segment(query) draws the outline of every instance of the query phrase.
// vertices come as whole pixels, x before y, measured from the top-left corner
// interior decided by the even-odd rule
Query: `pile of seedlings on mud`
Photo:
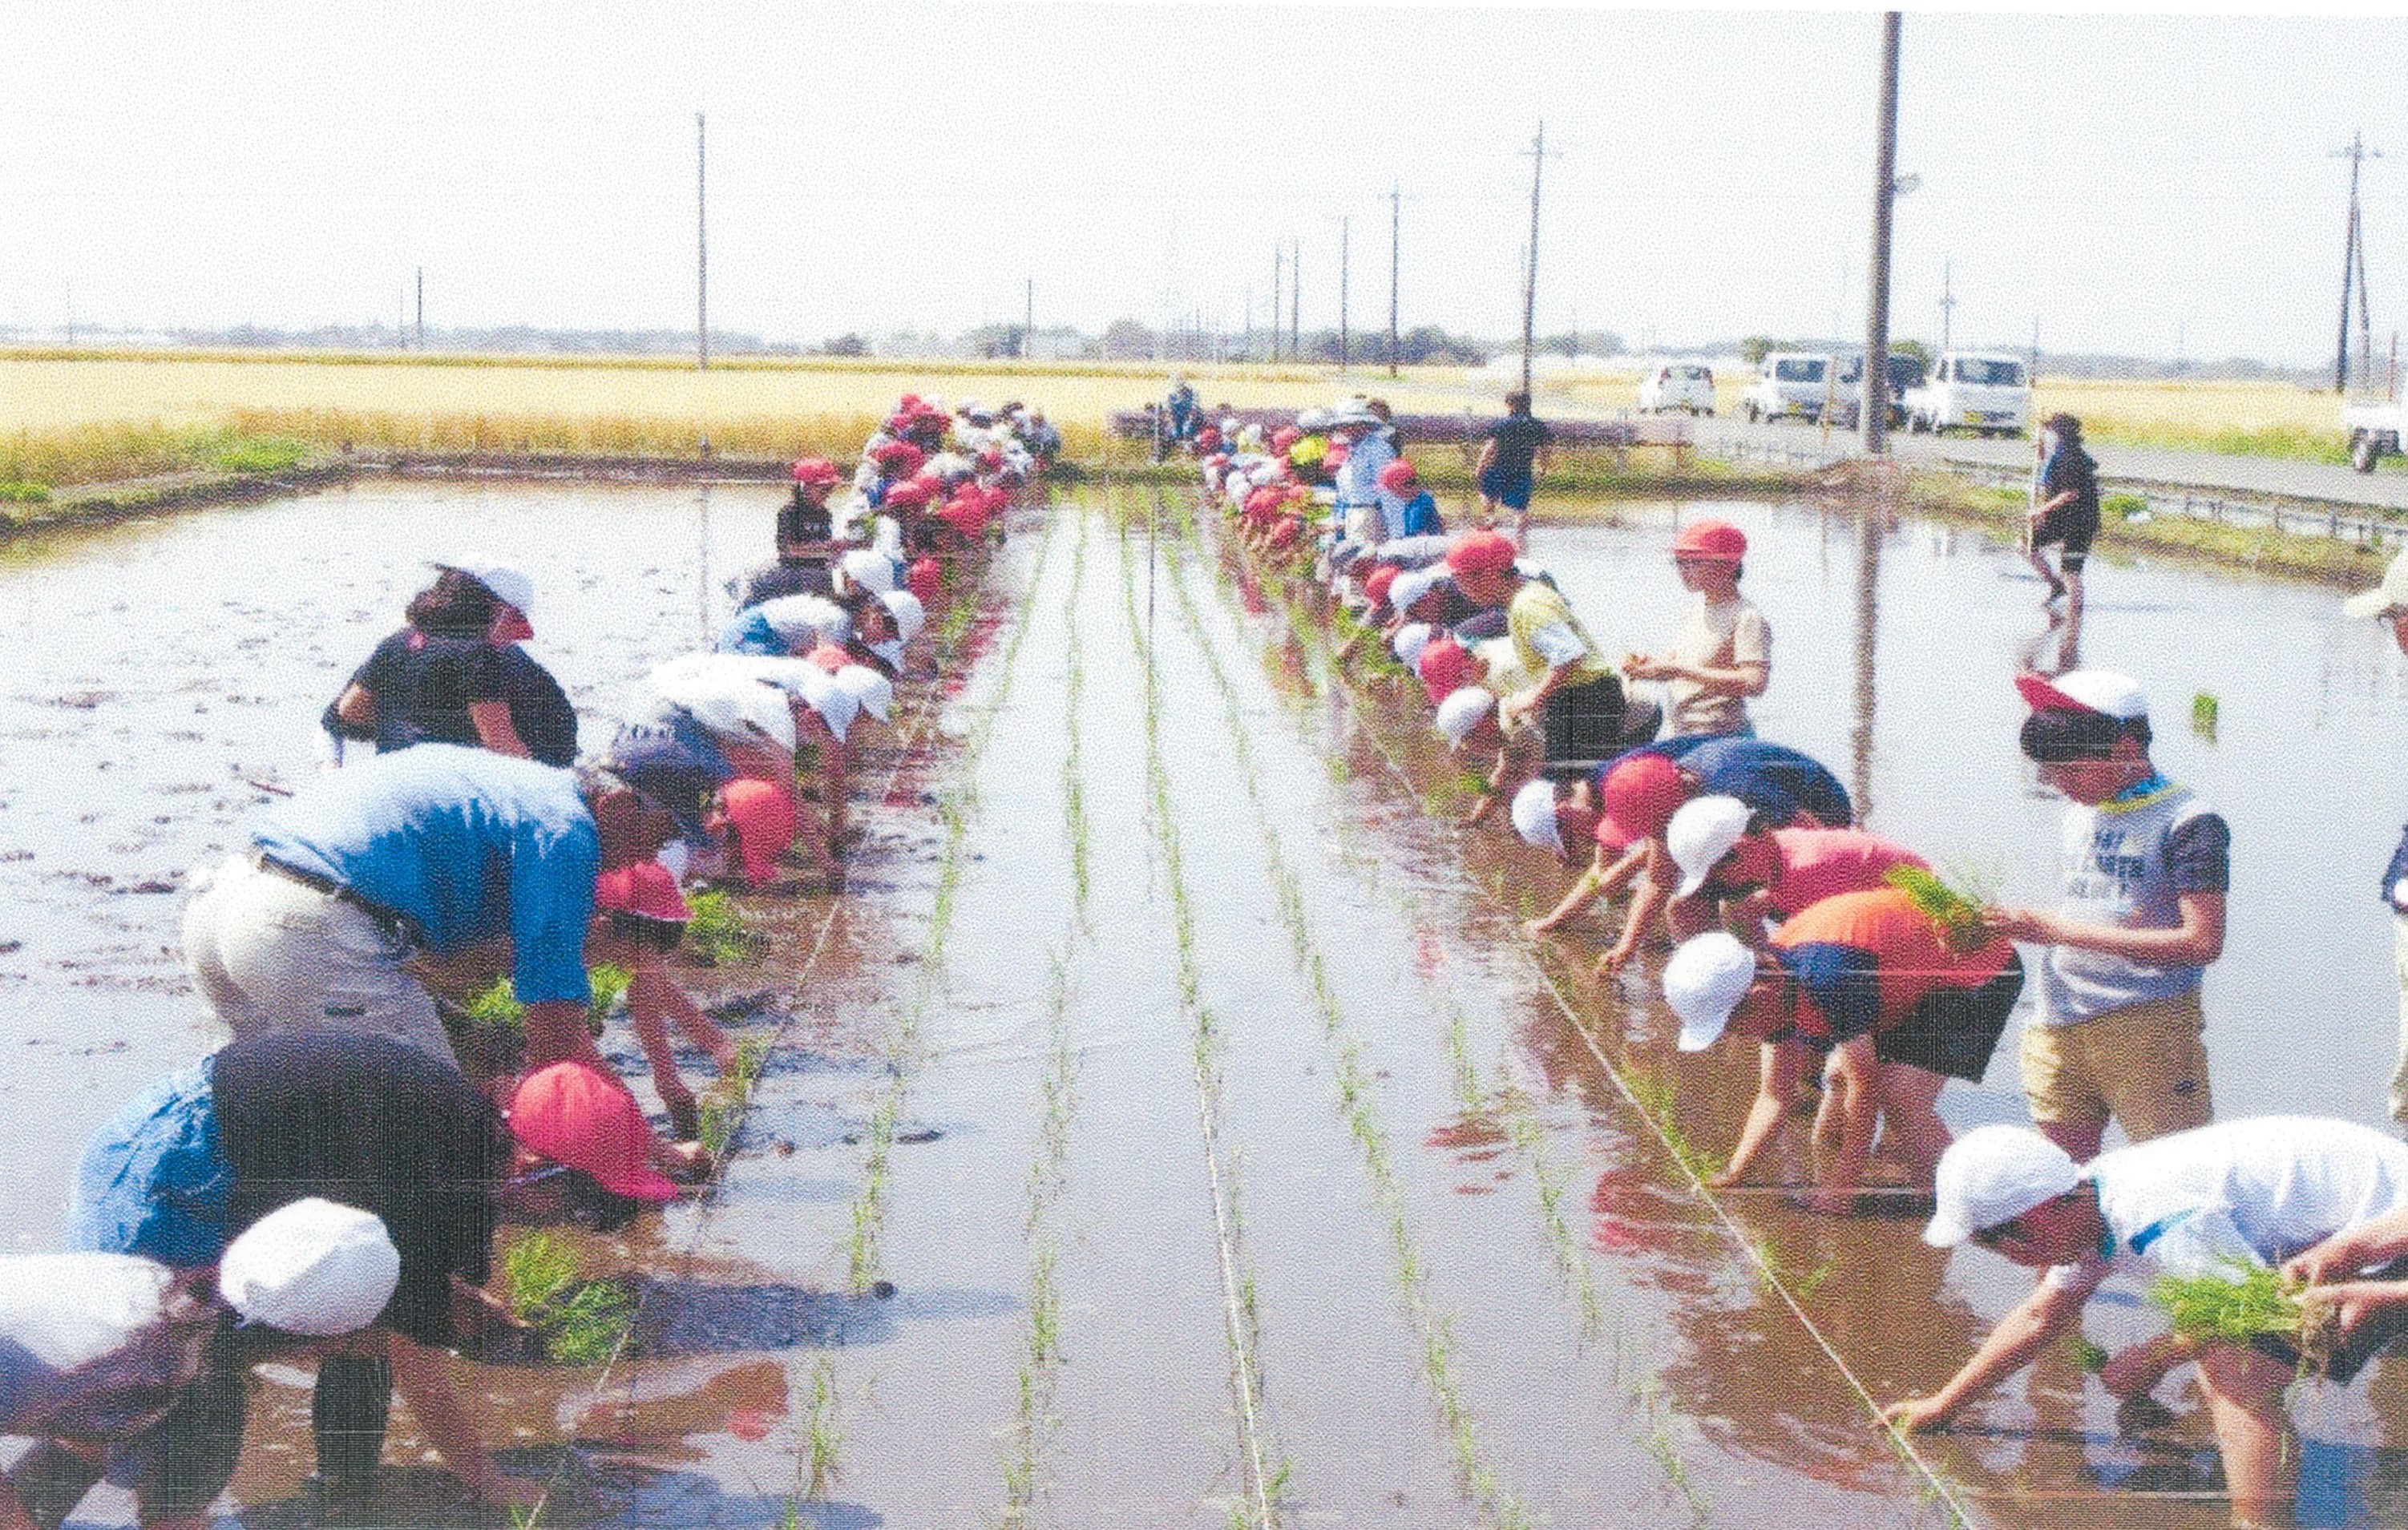
[[[623,1280],[585,1280],[575,1250],[557,1235],[538,1231],[518,1237],[504,1251],[501,1262],[505,1300],[511,1317],[537,1334],[548,1357],[554,1363],[578,1367],[600,1365],[622,1355],[629,1343],[638,1304],[633,1293]]]

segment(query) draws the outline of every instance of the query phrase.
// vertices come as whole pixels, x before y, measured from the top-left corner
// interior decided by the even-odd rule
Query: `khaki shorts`
[[[2213,1115],[2208,1065],[2202,1038],[2204,1017],[2198,990],[2180,996],[2139,1002],[2068,1026],[2029,1025],[2021,1046],[2021,1078],[2034,1122],[2102,1132],[2112,1115],[2134,1143],[2209,1123]]]

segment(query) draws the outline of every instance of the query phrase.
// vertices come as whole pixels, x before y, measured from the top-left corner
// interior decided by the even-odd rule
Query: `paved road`
[[[2393,462],[2366,476],[2344,466],[2195,451],[2093,443],[2090,448],[2105,478],[2185,485],[2203,490],[2322,500],[2408,511],[2408,472]],[[1902,461],[1968,463],[2027,473],[2032,463],[2033,444],[2028,439],[1984,439],[1956,436],[1942,437],[1893,435],[1892,450]],[[1759,448],[1820,450],[1825,437],[1819,428],[1792,422],[1749,424],[1739,419],[1698,422],[1700,441],[1732,440]],[[1829,442],[1835,454],[1849,450],[1849,437],[1834,432]]]

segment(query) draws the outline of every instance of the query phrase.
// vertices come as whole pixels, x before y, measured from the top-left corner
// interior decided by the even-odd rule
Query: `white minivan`
[[[1952,429],[1967,429],[1984,436],[2022,436],[2028,426],[2030,408],[2030,379],[2023,359],[2003,353],[1947,352],[1940,357],[1926,386],[1909,391],[1904,400],[1907,427],[1914,433],[1943,433]]]
[[[1833,360],[1828,354],[1775,351],[1764,357],[1757,378],[1742,394],[1742,411],[1750,422],[1796,415],[1811,422],[1818,421],[1831,391]]]
[[[1645,371],[1639,385],[1637,408],[1642,412],[1659,414],[1681,408],[1693,416],[1714,414],[1714,381],[1711,369],[1699,364],[1673,362],[1656,365]]]

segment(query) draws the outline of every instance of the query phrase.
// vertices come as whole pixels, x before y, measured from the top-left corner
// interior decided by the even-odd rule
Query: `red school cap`
[[[1370,574],[1364,585],[1365,593],[1374,606],[1385,605],[1399,571],[1397,565],[1383,563]]]
[[[1744,559],[1748,540],[1739,528],[1724,521],[1707,520],[1695,522],[1683,529],[1672,543],[1673,557],[1738,564]]]
[[[1433,637],[1424,648],[1417,666],[1429,703],[1434,707],[1462,686],[1475,682],[1481,672],[1480,663],[1452,634]]]
[[[651,1151],[656,1139],[639,1104],[620,1081],[581,1062],[557,1063],[529,1075],[518,1087],[508,1117],[513,1137],[530,1151],[557,1164],[585,1172],[615,1194],[655,1203],[676,1199],[677,1186],[651,1166]]]
[[[683,923],[691,921],[691,910],[681,894],[675,875],[657,860],[646,860],[601,873],[596,881],[595,905],[601,911],[625,913],[663,922]]]
[[[911,563],[906,573],[906,586],[925,607],[934,603],[942,593],[943,575],[942,565],[935,557],[923,557]]]
[[[798,484],[816,486],[832,486],[838,481],[838,472],[833,462],[825,458],[813,457],[798,460],[792,465],[793,480]]]
[[[1380,486],[1393,493],[1402,493],[1417,482],[1417,471],[1410,461],[1398,458],[1381,469],[1378,479]]]
[[[1641,839],[1660,835],[1690,792],[1672,759],[1656,752],[1637,753],[1615,764],[1605,777],[1601,793],[1604,813],[1594,831],[1598,842],[1609,850],[1620,851]]]
[[[1503,573],[1514,565],[1517,555],[1513,543],[1501,533],[1489,530],[1475,530],[1459,535],[1449,546],[1446,562],[1449,570],[1459,573]]]

